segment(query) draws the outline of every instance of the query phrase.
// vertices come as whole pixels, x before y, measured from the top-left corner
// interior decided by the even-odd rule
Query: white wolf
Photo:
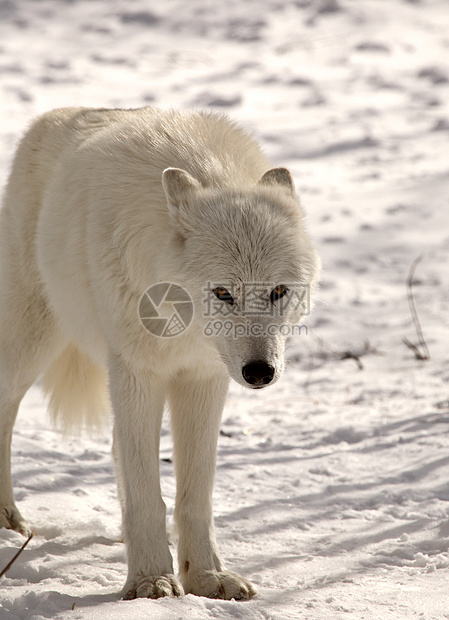
[[[305,286],[313,288],[318,272],[318,257],[304,229],[302,213],[289,172],[283,168],[272,168],[255,141],[221,114],[183,113],[147,108],[127,111],[72,108],[52,111],[36,120],[18,147],[1,212],[0,265],[0,525],[26,534],[29,528],[14,503],[10,469],[10,441],[19,404],[26,391],[41,374],[50,398],[50,407],[66,428],[79,421],[93,424],[110,401],[114,417],[114,459],[117,472],[129,571],[123,594],[124,598],[174,596],[185,593],[224,598],[250,598],[256,591],[250,581],[224,568],[215,541],[211,502],[219,427],[230,376],[240,384],[256,389],[276,381],[283,372],[286,331],[272,328],[297,323],[303,312],[302,305],[284,304],[284,313],[274,312],[281,301]],[[175,283],[188,293],[194,306],[191,324],[175,337],[158,337],[144,328],[137,312],[144,292],[157,283]],[[175,576],[166,537],[165,505],[161,497],[159,474],[159,440],[161,420],[166,400],[171,412],[177,489],[175,519],[178,531],[179,578]],[[228,329],[211,329],[204,298],[213,299],[214,311],[225,316]],[[243,313],[245,286],[259,286],[256,313]],[[152,316],[158,319],[157,302]]]

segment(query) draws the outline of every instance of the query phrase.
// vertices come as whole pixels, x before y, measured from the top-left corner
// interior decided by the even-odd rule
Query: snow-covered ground
[[[166,107],[218,107],[256,133],[274,163],[291,168],[323,259],[323,281],[305,334],[290,343],[286,376],[275,386],[256,394],[232,385],[219,443],[215,500],[216,528],[220,547],[229,567],[254,580],[260,595],[249,602],[207,600],[190,595],[179,599],[120,601],[119,592],[126,575],[125,552],[120,539],[120,516],[111,461],[109,436],[65,440],[49,425],[39,385],[30,390],[21,408],[13,442],[14,482],[20,510],[36,528],[36,536],[0,583],[0,619],[137,619],[354,620],[449,619],[449,267],[449,5],[447,0],[231,0],[166,0],[157,4],[148,0],[1,0],[0,13],[0,182],[4,183],[17,140],[33,116],[51,108],[70,105],[135,107],[148,104]],[[405,281],[413,260],[424,253],[415,275],[413,294],[432,359],[419,362],[401,338],[417,341],[408,307]],[[168,421],[163,427],[161,473],[170,522],[175,491]],[[0,530],[0,571],[24,541],[18,533]],[[362,370],[354,359],[341,359],[348,350],[361,355]]]

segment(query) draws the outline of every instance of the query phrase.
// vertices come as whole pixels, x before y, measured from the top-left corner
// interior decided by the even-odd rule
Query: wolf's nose
[[[275,373],[275,368],[263,361],[255,361],[249,363],[242,368],[242,375],[247,383],[255,387],[263,387],[271,382]]]

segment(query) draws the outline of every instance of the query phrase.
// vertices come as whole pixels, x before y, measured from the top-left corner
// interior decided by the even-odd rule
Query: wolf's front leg
[[[159,475],[159,445],[160,429],[165,397],[165,386],[161,378],[152,376],[150,372],[132,371],[119,355],[110,355],[110,390],[115,422],[115,437],[124,503],[123,511],[124,519],[123,527],[128,557],[128,577],[123,592],[124,599],[140,597],[158,598],[164,596],[178,596],[183,594],[182,586],[173,573],[173,564],[167,541],[166,530],[166,510],[161,495]]]
[[[224,569],[216,545],[212,509],[212,496],[215,471],[217,442],[221,417],[229,382],[226,374],[199,380],[196,375],[185,372],[176,377],[170,387],[169,395],[171,407],[177,489],[175,518],[179,534],[178,554],[180,577],[186,592],[211,598],[236,599],[249,598],[257,593],[254,586],[247,580],[236,573]]]

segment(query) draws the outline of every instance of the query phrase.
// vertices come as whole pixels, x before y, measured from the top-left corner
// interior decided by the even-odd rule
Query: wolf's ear
[[[201,184],[186,171],[178,168],[168,168],[163,171],[162,178],[162,184],[169,204],[177,208],[186,203],[189,195],[201,188]]]
[[[293,180],[290,172],[286,168],[280,167],[268,170],[261,178],[258,183],[259,185],[274,186],[280,186],[286,189],[290,193],[294,194],[295,190]]]

